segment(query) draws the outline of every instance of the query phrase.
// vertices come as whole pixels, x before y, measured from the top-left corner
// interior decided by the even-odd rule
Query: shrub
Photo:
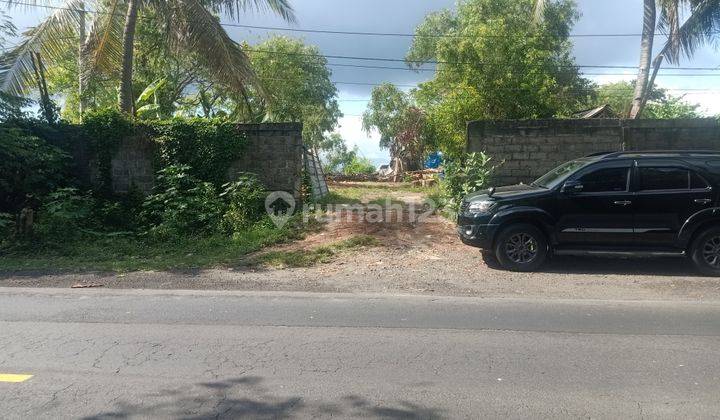
[[[0,213],[0,245],[14,236],[15,228],[15,219],[13,215],[6,213]]]
[[[132,123],[125,115],[114,109],[106,109],[88,113],[83,118],[82,127],[88,143],[90,152],[97,158],[100,180],[99,191],[106,195],[110,195],[112,191],[111,159],[117,150],[123,138],[129,135],[133,132],[133,127]]]
[[[90,196],[81,194],[76,188],[62,188],[48,194],[41,207],[38,215],[39,221],[36,225],[35,231],[42,238],[54,241],[65,241],[76,238],[91,227],[94,201]]]
[[[67,183],[67,171],[69,163],[69,156],[56,147],[22,129],[7,127],[0,127],[0,211],[11,212],[16,212],[25,207],[32,201]]]
[[[191,168],[184,165],[171,165],[161,170],[158,174],[154,194],[147,197],[142,207],[141,218],[148,229],[149,234],[162,238],[190,235],[198,235],[212,233],[218,229],[222,213],[223,206],[213,185],[208,182],[204,182],[189,174]]]
[[[261,220],[265,214],[265,201],[267,193],[263,185],[258,179],[256,175],[248,173],[242,173],[235,182],[228,183],[223,185],[223,191],[220,195],[225,201],[227,206],[223,217],[222,224],[225,231],[232,233],[238,232]]]
[[[372,174],[376,172],[376,168],[369,159],[361,157],[355,155],[350,162],[345,165],[343,169],[344,174],[347,175]]]
[[[167,121],[151,123],[150,130],[155,132],[158,145],[157,165],[162,168],[171,165],[186,165],[191,175],[204,181],[212,182],[215,186],[219,187],[224,184],[231,164],[239,157],[246,146],[247,142],[245,135],[239,132],[235,124],[218,119],[210,120],[198,118],[188,119],[177,119]]]
[[[491,174],[495,167],[491,165],[491,158],[483,153],[470,153],[459,159],[448,161],[445,165],[445,175],[442,182],[442,186],[447,206],[453,210],[457,210],[462,199],[467,195],[473,192],[486,188]]]

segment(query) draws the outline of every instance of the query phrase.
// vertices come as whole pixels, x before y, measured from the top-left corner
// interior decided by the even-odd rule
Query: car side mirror
[[[575,194],[582,192],[583,188],[583,184],[581,182],[577,181],[566,181],[561,190],[562,193],[570,195]]]

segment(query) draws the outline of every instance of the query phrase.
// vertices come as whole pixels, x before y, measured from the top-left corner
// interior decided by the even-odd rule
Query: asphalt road
[[[720,303],[505,300],[393,296],[284,294],[228,292],[132,291],[36,289],[0,289],[0,418],[306,418],[310,417],[433,418],[479,418],[484,417],[537,418],[717,418],[720,412]]]

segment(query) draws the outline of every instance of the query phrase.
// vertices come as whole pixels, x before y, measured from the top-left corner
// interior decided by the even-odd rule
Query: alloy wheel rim
[[[538,245],[536,240],[533,236],[526,233],[518,233],[511,236],[507,241],[505,245],[505,253],[509,259],[518,264],[527,264],[535,260],[538,254]]]
[[[704,243],[703,248],[703,257],[706,263],[712,267],[720,270],[720,235],[718,236],[714,236],[709,239]]]

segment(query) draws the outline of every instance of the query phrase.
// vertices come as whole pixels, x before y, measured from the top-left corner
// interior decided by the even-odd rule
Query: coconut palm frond
[[[171,0],[170,4],[173,15],[173,26],[168,28],[171,47],[175,50],[194,53],[199,60],[199,64],[208,69],[212,77],[218,82],[225,85],[232,91],[236,93],[241,93],[245,91],[248,84],[253,85],[258,92],[263,92],[261,84],[251,66],[250,59],[235,41],[230,38],[216,17],[197,0]]]
[[[4,47],[6,38],[10,38],[15,36],[17,29],[8,15],[4,11],[0,11],[0,47]]]
[[[83,48],[83,56],[86,64],[82,70],[82,79],[87,80],[98,72],[111,75],[117,73],[122,57],[122,42],[124,19],[123,9],[126,4],[124,0],[109,0],[98,5],[98,13],[94,19]]]
[[[236,19],[240,17],[242,13],[250,9],[261,10],[265,10],[269,9],[287,21],[292,22],[296,21],[294,10],[290,3],[290,0],[214,0],[212,7],[214,11],[224,13]]]
[[[720,29],[720,0],[690,0],[690,15],[684,23],[677,28],[677,37],[671,37],[665,45],[661,53],[667,58],[670,63],[675,64],[679,63],[681,54],[690,59],[697,49],[709,43],[713,44],[717,42]]]
[[[67,3],[65,8],[56,10],[39,25],[23,33],[23,41],[13,49],[0,56],[0,91],[10,94],[21,95],[34,80],[33,54],[39,53],[46,65],[53,63],[60,58],[71,48],[76,45],[77,30],[81,21],[82,11],[81,7],[82,1],[72,0]]]

